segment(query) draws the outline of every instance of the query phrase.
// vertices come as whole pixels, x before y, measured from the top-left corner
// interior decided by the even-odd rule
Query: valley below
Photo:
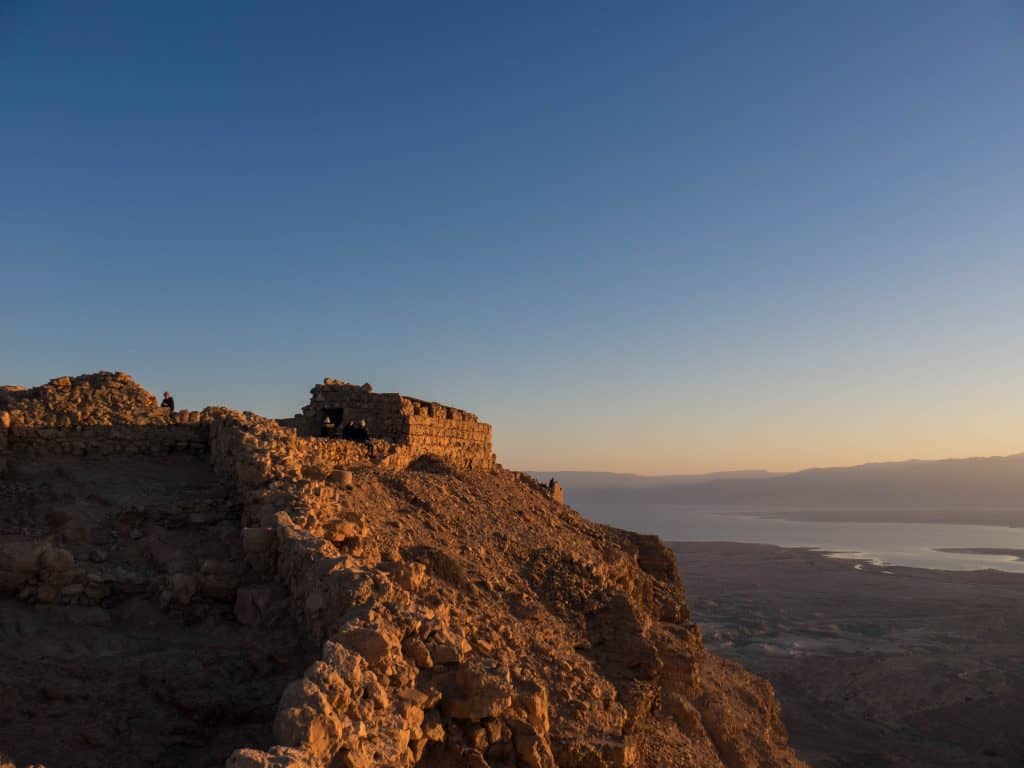
[[[792,744],[801,758],[819,768],[902,768],[914,766],[1021,766],[1024,760],[1024,642],[1024,575],[993,570],[954,571],[875,565],[868,562],[834,558],[812,549],[706,541],[672,543],[693,614],[708,648],[767,678],[775,688]]]

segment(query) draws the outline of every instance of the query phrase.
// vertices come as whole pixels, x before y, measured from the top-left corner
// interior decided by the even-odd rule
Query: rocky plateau
[[[364,442],[306,437],[276,420],[223,408],[169,414],[125,373],[60,378],[33,389],[0,389],[0,766],[80,768],[126,766],[262,768],[473,767],[586,768],[690,766],[761,768],[802,766],[790,748],[770,684],[707,650],[688,610],[674,555],[658,539],[588,522],[560,500],[560,494],[524,474],[458,460],[457,447],[443,457],[399,449],[376,437]]]

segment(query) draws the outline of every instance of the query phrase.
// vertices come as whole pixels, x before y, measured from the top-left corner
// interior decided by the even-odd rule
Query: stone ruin
[[[167,453],[175,450],[206,451],[209,423],[228,411],[223,408],[207,408],[202,411],[180,410],[172,414],[158,406],[156,398],[137,385],[128,374],[101,372],[77,377],[59,377],[37,388],[0,387],[0,474],[4,469],[9,446],[18,446],[21,451],[62,452],[75,455],[123,453]],[[492,428],[474,414],[453,407],[393,393],[378,394],[367,384],[358,387],[329,377],[311,390],[312,400],[294,418],[277,420],[281,426],[293,429],[300,438],[316,438],[309,448],[340,465],[376,465],[399,470],[418,460],[431,457],[457,469],[494,469],[497,465],[491,442]],[[339,426],[350,420],[365,421],[368,433],[366,441],[340,440],[340,428],[325,436],[322,423],[326,417]]]
[[[329,378],[311,390],[311,400],[294,419],[283,420],[282,424],[294,427],[299,435],[305,437],[330,437],[338,435],[343,425],[350,421],[365,422],[369,437],[393,444],[397,451],[409,456],[411,461],[422,456],[436,456],[463,469],[492,469],[496,464],[491,442],[492,426],[478,420],[476,415],[456,408],[394,393],[375,394],[369,384],[359,386]],[[330,423],[329,433],[325,433],[325,419]]]

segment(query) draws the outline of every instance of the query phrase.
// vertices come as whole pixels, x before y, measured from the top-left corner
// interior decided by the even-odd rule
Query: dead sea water
[[[645,533],[656,534],[665,541],[722,541],[767,544],[785,547],[806,547],[831,552],[833,556],[869,560],[886,565],[961,571],[990,569],[1024,573],[1024,561],[1008,555],[940,551],[946,548],[994,548],[1024,551],[1024,529],[998,526],[930,523],[838,522],[792,520],[691,509],[670,504],[606,503],[589,501],[577,506],[581,514],[594,521]]]

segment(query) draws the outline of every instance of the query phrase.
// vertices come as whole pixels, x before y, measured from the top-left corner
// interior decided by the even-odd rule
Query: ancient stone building
[[[368,384],[360,386],[329,378],[311,389],[311,400],[294,419],[284,420],[283,425],[295,427],[299,436],[332,438],[339,437],[345,424],[351,421],[365,422],[368,438],[384,440],[409,453],[410,461],[422,456],[436,456],[465,468],[494,468],[495,462],[491,440],[491,426],[478,420],[477,415],[448,406],[394,393],[374,393]]]
[[[0,387],[0,475],[4,470],[11,451],[105,455],[205,451],[209,422],[219,416],[222,409],[208,408],[201,412],[179,411],[172,415],[157,406],[157,400],[125,374],[103,372],[73,378],[62,377],[35,388]],[[478,420],[474,414],[440,404],[394,394],[374,394],[368,385],[356,386],[328,378],[312,389],[312,400],[296,418],[281,420],[280,425],[293,428],[300,438],[326,438],[306,440],[311,451],[339,466],[381,465],[399,470],[425,456],[434,456],[460,469],[493,469],[496,464],[491,442],[491,426]],[[340,439],[342,426],[350,421],[366,423],[367,439],[359,442]],[[332,426],[329,436],[324,434],[325,417]]]

